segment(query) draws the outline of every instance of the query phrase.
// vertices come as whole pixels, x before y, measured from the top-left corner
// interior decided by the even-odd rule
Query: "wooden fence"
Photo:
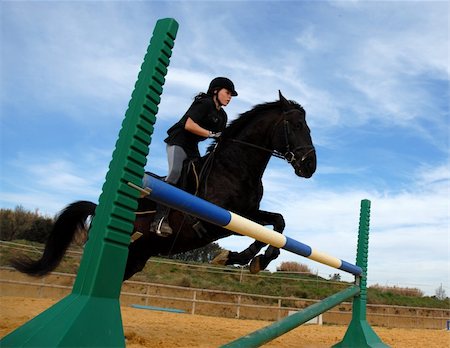
[[[232,318],[247,319],[278,320],[288,315],[294,311],[300,310],[318,301],[291,297],[279,297],[194,288],[134,281],[126,281],[122,288],[120,303],[125,306],[133,304],[178,309],[189,313]],[[43,278],[34,278],[26,276],[10,268],[2,267],[0,271],[0,296],[18,296],[59,299],[69,294],[72,288],[75,275],[55,272]],[[450,310],[446,309],[377,305],[367,305],[367,312],[368,319],[371,325],[389,327],[440,329],[445,329],[450,315]],[[330,324],[347,325],[351,318],[351,303],[343,303],[322,315],[323,324]]]

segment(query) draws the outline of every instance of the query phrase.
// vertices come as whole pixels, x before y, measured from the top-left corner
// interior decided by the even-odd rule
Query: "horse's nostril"
[[[299,165],[303,167],[303,170],[302,171],[310,177],[313,175],[316,169],[316,163],[315,156],[308,156],[308,157],[304,159],[301,164]]]

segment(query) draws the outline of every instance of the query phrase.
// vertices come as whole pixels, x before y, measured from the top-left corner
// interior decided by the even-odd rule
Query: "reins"
[[[271,150],[267,148],[257,145],[247,142],[236,139],[229,139],[230,141],[248,146],[254,148],[264,151],[269,152],[272,156],[283,159],[287,159],[286,158],[283,154],[276,150]]]
[[[203,165],[198,176],[198,184],[195,196],[196,195],[198,194],[198,190],[201,184],[203,183],[205,188],[205,195],[207,191],[207,180],[211,172],[215,156],[215,151],[217,147],[217,143],[216,145],[212,151],[208,154],[206,160]]]
[[[310,149],[302,156],[301,161],[304,161],[308,156],[310,154],[315,151],[314,145],[300,146],[291,150],[288,137],[289,133],[289,122],[284,118],[278,121],[274,126],[274,132],[279,123],[283,121],[283,126],[284,134],[286,145],[285,144],[286,150],[284,154],[281,152],[276,150],[272,150],[261,146],[240,140],[236,139],[229,139],[230,141],[241,144],[264,151],[269,153],[273,156],[285,160],[289,163],[291,163],[296,160],[295,151],[302,149]],[[283,111],[283,115],[293,112],[298,111],[295,109],[287,111]]]
[[[272,156],[285,160],[289,163],[292,163],[296,158],[294,152],[301,149],[310,149],[302,156],[301,161],[305,160],[308,156],[310,154],[315,151],[315,150],[314,146],[310,145],[304,146],[300,146],[286,152],[284,154],[279,151],[275,150],[271,150],[267,148],[247,142],[236,139],[229,139],[230,141],[241,144],[258,149],[264,151],[269,152]]]

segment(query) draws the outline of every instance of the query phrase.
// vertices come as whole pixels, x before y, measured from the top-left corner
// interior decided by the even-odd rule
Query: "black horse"
[[[259,209],[263,193],[262,177],[271,156],[281,157],[291,164],[298,176],[310,179],[316,168],[316,156],[303,108],[295,102],[286,100],[280,92],[278,101],[258,105],[235,120],[224,130],[221,137],[208,148],[207,155],[199,160],[196,167],[203,169],[195,171],[191,165],[191,175],[187,175],[183,189],[195,194],[204,199],[263,225],[272,225],[275,231],[282,233],[285,226],[283,216],[278,213],[263,211]],[[149,230],[154,215],[155,203],[148,198],[140,198],[133,232],[140,231],[142,236],[130,244],[124,280],[141,271],[150,257],[157,255],[172,255],[201,247],[232,234],[230,231],[203,221],[199,221],[178,211],[172,210],[168,218],[174,233],[165,238]],[[59,263],[77,232],[83,227],[87,218],[95,212],[96,204],[80,200],[70,205],[61,212],[48,239],[41,259],[34,261],[29,259],[19,258],[12,260],[12,265],[20,271],[33,275],[43,275],[53,270]],[[250,270],[254,273],[266,268],[270,261],[278,257],[279,249],[269,246],[264,254],[256,256],[265,244],[256,240],[248,248],[241,252],[226,252],[221,254],[217,262],[228,265],[234,264],[245,265],[250,263]]]

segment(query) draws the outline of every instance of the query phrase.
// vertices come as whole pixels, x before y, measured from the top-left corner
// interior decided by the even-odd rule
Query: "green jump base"
[[[71,294],[14,331],[1,340],[1,347],[108,347],[125,347],[125,341],[121,317],[119,299],[99,298],[90,296]]]
[[[366,320],[352,320],[342,341],[337,344],[332,346],[334,348],[389,348],[389,346],[383,343],[379,337],[372,328]]]
[[[358,286],[352,286],[315,304],[308,307],[302,311],[291,315],[280,320],[268,326],[240,338],[220,347],[222,348],[248,348],[259,347],[271,341],[296,328],[322,313],[334,307],[347,299],[359,294],[360,290]]]

